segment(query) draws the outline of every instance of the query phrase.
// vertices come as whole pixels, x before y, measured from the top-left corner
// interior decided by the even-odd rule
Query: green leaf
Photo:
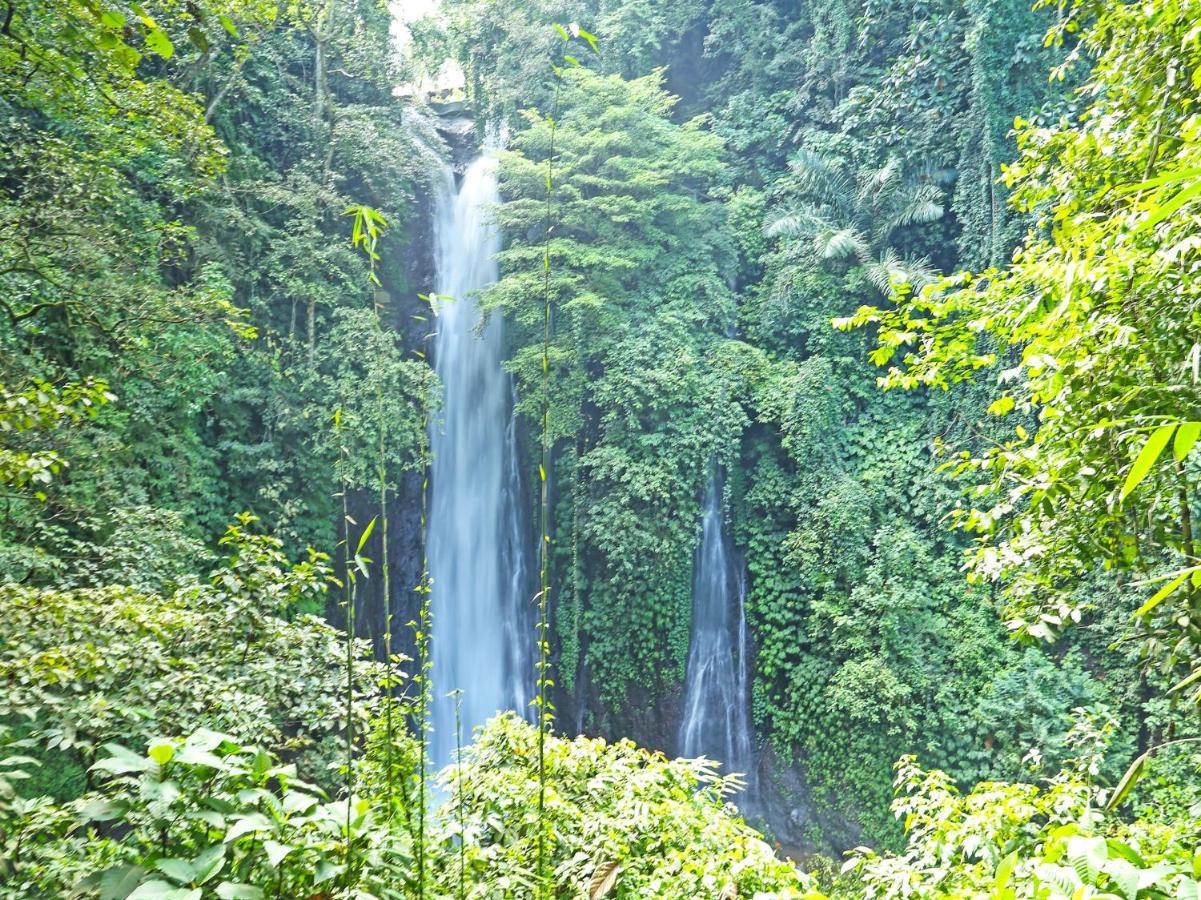
[[[361,553],[375,526],[378,516],[372,519],[368,524],[360,537],[356,551],[356,555]]]
[[[1011,900],[1015,892],[1008,886],[1017,862],[1017,850],[1009,854],[998,864],[995,875],[995,891],[997,900]]]
[[[1108,849],[1104,838],[1097,836],[1077,835],[1069,838],[1067,850],[1068,859],[1084,884],[1095,884],[1102,867],[1108,858]]]
[[[142,884],[132,893],[128,896],[127,900],[200,900],[203,892],[199,889],[177,888],[166,882],[156,880]]]
[[[123,815],[127,808],[127,804],[107,798],[101,798],[92,801],[85,805],[81,812],[81,816],[87,821],[110,821]]]
[[[1192,571],[1185,571],[1163,586],[1134,613],[1135,618],[1140,618],[1146,615],[1154,609],[1165,599],[1178,589],[1190,575]]]
[[[206,36],[203,31],[196,27],[192,27],[188,29],[188,36],[191,43],[199,50],[203,53],[208,51],[209,47],[209,43]]]
[[[127,865],[116,866],[105,871],[100,880],[100,900],[125,900],[136,888],[145,874],[145,869],[138,865],[131,864]]]
[[[247,834],[271,830],[271,824],[267,818],[259,813],[252,813],[235,821],[227,831],[224,837],[225,843],[230,843]]]
[[[1173,693],[1180,690],[1201,679],[1201,668],[1198,668],[1190,674],[1170,688],[1169,693]]]
[[[1118,192],[1124,194],[1137,192],[1171,183],[1182,181],[1194,177],[1201,176],[1201,168],[1189,168],[1156,177],[1130,185],[1122,187]]]
[[[221,25],[232,37],[238,37],[239,35],[238,29],[229,16],[225,14],[221,14],[218,18]]]
[[[264,841],[263,848],[271,866],[278,868],[280,862],[297,848],[293,846],[284,844],[271,840]]]
[[[194,879],[194,871],[191,863],[186,860],[177,858],[163,858],[155,862],[155,868],[176,882],[183,884],[189,884]]]
[[[1147,864],[1139,854],[1127,844],[1111,839],[1107,839],[1107,843],[1110,859],[1122,858],[1128,861],[1139,868],[1146,868]]]
[[[220,883],[216,889],[216,893],[220,900],[263,900],[264,895],[261,889],[250,884],[229,882]]]
[[[193,859],[191,864],[194,872],[193,881],[199,885],[203,885],[217,875],[225,865],[225,846],[221,844],[216,844],[202,851]]]
[[[1201,195],[1201,178],[1198,181],[1180,191],[1175,197],[1165,203],[1152,207],[1151,214],[1135,229],[1135,233],[1145,232],[1166,219],[1192,200]]]
[[[150,747],[148,755],[156,763],[161,766],[167,764],[174,757],[175,749],[173,745],[169,743],[159,743]]]
[[[1158,459],[1176,427],[1175,423],[1161,426],[1151,433],[1135,461],[1120,492],[1119,502],[1123,501],[1144,479]]]
[[[1108,859],[1102,870],[1109,877],[1111,884],[1119,889],[1122,897],[1134,897],[1138,894],[1140,874],[1139,869],[1126,858]],[[1111,850],[1113,842],[1109,842]]]
[[[172,43],[164,31],[156,27],[153,27],[148,29],[145,35],[145,42],[148,49],[165,59],[169,59],[173,56],[174,48]]]
[[[332,863],[327,860],[320,860],[317,865],[313,881],[314,885],[320,884],[336,876],[340,872],[342,867]]]
[[[114,744],[107,744],[103,747],[110,755],[94,764],[91,769],[117,775],[148,771],[152,763],[149,759],[133,752],[122,746]]]
[[[1173,449],[1175,457],[1178,461],[1182,461],[1192,449],[1201,433],[1201,422],[1190,421],[1179,424],[1173,443]]]
[[[283,809],[290,814],[302,814],[306,812],[319,802],[318,798],[306,793],[292,790],[286,795],[283,801]]]
[[[1112,811],[1119,807],[1129,794],[1137,783],[1146,774],[1146,765],[1151,752],[1150,750],[1138,756],[1123,775],[1114,789],[1105,807],[1106,811]]]
[[[994,415],[1003,416],[1015,408],[1015,399],[1009,395],[1004,395],[993,402],[988,408],[989,413]]]

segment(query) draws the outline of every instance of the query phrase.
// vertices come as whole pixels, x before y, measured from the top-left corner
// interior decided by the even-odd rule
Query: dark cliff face
[[[439,117],[436,127],[439,135],[448,146],[450,164],[456,176],[461,175],[469,164],[479,153],[481,139],[476,121],[467,105],[463,102],[431,103],[431,108]]]
[[[402,472],[388,496],[387,529],[378,524],[363,551],[375,564],[369,578],[359,580],[357,588],[356,633],[371,640],[378,656],[384,656],[387,610],[384,603],[383,542],[387,535],[388,580],[392,611],[392,650],[411,658],[415,657],[414,634],[410,624],[417,618],[422,598],[417,589],[421,581],[424,540],[421,521],[424,472]],[[418,212],[403,231],[387,234],[381,244],[380,274],[383,285],[376,295],[386,327],[391,328],[406,353],[422,352],[429,355],[428,336],[433,326],[428,308],[419,295],[434,293],[436,284],[435,254],[438,171],[431,171],[427,184],[416,197]],[[479,152],[478,131],[474,120],[462,104],[434,104],[436,134],[445,143],[441,149],[457,176]],[[348,499],[349,515],[360,527],[380,513],[379,491],[368,489],[354,491]],[[331,601],[331,618],[337,622],[346,621],[335,597]]]
[[[416,618],[421,599],[416,589],[421,579],[423,544],[421,521],[423,473],[408,470],[399,476],[387,498],[387,529],[378,523],[362,552],[374,562],[369,578],[359,580],[357,588],[356,633],[371,640],[378,656],[384,656],[387,610],[384,603],[383,540],[387,536],[388,579],[392,611],[392,651],[412,658],[414,651],[413,629],[408,625]],[[404,230],[386,235],[380,246],[381,287],[376,294],[385,326],[391,329],[407,354],[426,350],[427,336],[431,328],[428,309],[419,295],[432,293],[435,285],[434,236],[437,173],[432,173],[428,184],[416,195],[418,210]],[[379,490],[367,489],[353,491],[348,499],[349,516],[361,527],[380,513]],[[343,623],[345,617],[340,610],[330,618]]]

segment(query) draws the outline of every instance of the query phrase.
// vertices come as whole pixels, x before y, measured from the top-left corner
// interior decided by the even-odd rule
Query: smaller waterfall
[[[702,540],[696,556],[693,603],[693,622],[685,688],[685,700],[679,735],[679,752],[686,757],[704,756],[722,762],[724,771],[746,774],[748,796],[753,797],[753,755],[748,706],[747,645],[745,610],[745,579],[741,564],[732,553],[722,516],[722,478],[715,471],[707,487],[702,524]]]

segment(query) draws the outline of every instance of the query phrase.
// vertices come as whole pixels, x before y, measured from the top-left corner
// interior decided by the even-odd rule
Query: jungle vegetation
[[[1194,527],[1201,407],[1201,4],[1194,0],[920,0],[445,0],[396,47],[392,9],[377,0],[3,0],[0,32],[0,896],[165,900],[367,897],[1118,897],[1201,897],[1201,566]],[[421,248],[449,152],[433,105],[399,87],[436,72],[449,57],[461,67],[471,114],[508,132],[500,157],[501,276],[480,301],[505,322],[523,457],[534,477],[525,503],[548,537],[539,625],[539,701],[531,717],[504,714],[462,740],[457,762],[437,773],[427,761],[429,594],[422,549],[429,425],[440,397],[426,349],[437,319]],[[724,510],[746,567],[752,713],[762,774],[784,815],[733,808],[741,780],[707,760],[669,759],[691,625],[694,556],[705,486],[715,463],[725,474]]]

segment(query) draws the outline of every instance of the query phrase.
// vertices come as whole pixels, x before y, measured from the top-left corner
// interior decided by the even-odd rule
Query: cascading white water
[[[456,744],[454,700],[445,695],[461,689],[463,739],[469,742],[472,730],[503,708],[524,712],[532,694],[532,629],[528,620],[527,571],[520,512],[520,488],[513,421],[511,380],[502,369],[503,338],[500,314],[490,315],[481,329],[475,294],[496,280],[499,236],[489,211],[498,199],[494,158],[480,156],[468,168],[457,191],[450,171],[439,204],[437,227],[437,293],[454,299],[440,301],[435,346],[435,367],[443,388],[441,412],[431,426],[432,480],[427,542],[431,579],[433,691],[431,753],[435,766],[450,763]]]
[[[747,795],[753,795],[752,740],[748,714],[747,643],[745,611],[745,580],[740,563],[736,564],[724,526],[721,500],[722,490],[721,477],[716,472],[711,476],[706,493],[701,543],[697,553],[694,581],[693,622],[685,689],[685,700],[679,735],[679,750],[683,757],[705,756],[722,762],[724,771],[745,773],[748,784]]]

